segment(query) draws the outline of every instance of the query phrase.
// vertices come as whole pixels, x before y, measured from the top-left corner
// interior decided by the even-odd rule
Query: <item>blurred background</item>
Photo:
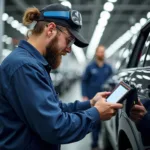
[[[96,47],[100,44],[103,44],[106,48],[106,55],[107,61],[111,63],[114,68],[118,69],[121,65],[116,60],[120,59],[120,55],[125,58],[128,55],[129,51],[124,52],[121,48],[130,40],[133,35],[137,33],[150,16],[149,8],[150,0],[85,0],[87,1],[79,0],[72,0],[70,1],[64,0],[6,0],[0,0],[0,27],[0,60],[4,59],[14,48],[18,43],[19,39],[23,39],[27,31],[30,27],[26,27],[22,25],[22,19],[23,13],[26,9],[26,8],[34,6],[40,9],[48,4],[55,3],[61,3],[68,6],[80,11],[82,15],[83,22],[83,26],[81,32],[90,44],[87,48],[83,49],[73,46],[72,49],[72,53],[66,57],[64,57],[64,60],[59,70],[53,73],[57,76],[53,76],[56,86],[61,83],[62,74],[67,78],[71,80],[71,82],[80,76],[82,72],[84,67],[89,61],[93,59]],[[64,75],[67,73],[67,76]],[[115,52],[118,51],[118,53]]]
[[[24,39],[28,29],[32,28],[31,26],[27,27],[23,26],[22,21],[23,12],[27,9],[26,8],[34,6],[40,9],[49,4],[54,3],[61,3],[76,10],[80,11],[82,15],[83,25],[81,32],[84,37],[89,41],[89,47],[82,49],[73,45],[72,48],[72,53],[71,53],[64,57],[61,65],[58,69],[51,72],[51,76],[56,90],[59,93],[62,100],[68,102],[73,101],[76,99],[81,99],[80,80],[86,65],[94,58],[96,48],[99,44],[103,44],[106,48],[105,55],[107,62],[111,64],[114,70],[117,70],[121,68],[126,64],[131,49],[124,49],[125,45],[131,40],[132,45],[136,39],[137,35],[136,35],[141,28],[147,21],[150,17],[150,0],[69,0],[71,1],[63,0],[0,0],[0,63],[18,44],[19,40]],[[75,146],[70,147],[68,146],[64,147],[64,150],[69,150],[67,149],[75,150],[84,149],[88,150],[88,145],[81,141]],[[87,142],[91,138],[86,137],[83,141]]]

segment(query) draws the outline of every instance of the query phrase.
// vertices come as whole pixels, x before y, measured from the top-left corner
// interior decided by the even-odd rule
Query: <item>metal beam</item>
[[[2,15],[4,12],[4,8],[5,4],[4,6],[5,1],[4,0],[0,0],[0,17],[1,15],[0,20],[0,26],[1,24],[0,31],[0,64],[2,60],[2,57],[3,45],[2,38],[4,30],[4,22],[2,20]]]
[[[120,21],[120,18],[122,20],[122,19],[126,19],[126,17],[122,16],[122,12],[123,12],[123,10],[118,10],[119,12],[117,12],[112,16],[111,20],[113,20],[113,22],[114,24],[118,23],[118,21]],[[122,3],[123,5],[127,5],[129,3],[130,0],[123,0],[123,2]],[[114,25],[110,31],[114,31],[116,27],[116,25]],[[104,39],[104,44],[106,40],[107,42],[110,42],[108,41],[110,39],[106,38]],[[115,5],[115,10],[118,7]],[[126,20],[126,22],[128,21]],[[118,34],[118,32],[116,34]],[[115,37],[114,35],[113,37]],[[107,30],[107,28],[106,29]],[[127,15],[128,16],[128,15]],[[111,39],[110,40],[111,40]]]
[[[117,33],[120,33],[123,29],[127,27],[127,24],[125,24],[119,28],[118,29],[115,36],[114,34],[115,37],[116,35],[121,36]],[[135,12],[131,14],[134,18],[135,17],[141,12],[143,11],[141,10],[136,10]],[[150,0],[144,0],[142,4],[141,3],[139,9],[141,7],[145,7],[146,5],[149,1]],[[110,44],[111,44],[119,37],[115,38],[114,39]],[[148,4],[147,6],[149,6]],[[128,30],[128,29],[127,28],[127,30]]]
[[[100,11],[99,7],[95,8],[97,9],[93,9],[92,14],[90,17],[91,17],[91,19],[89,24],[89,28],[88,32],[89,30],[88,35],[88,39],[90,40],[92,36],[92,34],[94,31],[95,25],[98,19],[97,15],[98,16],[100,15],[98,15]],[[96,6],[100,6],[101,2],[101,0],[95,0],[95,4]],[[88,18],[88,20],[89,20],[89,19]]]
[[[28,6],[25,2],[24,0],[13,0],[13,3],[17,6],[18,10],[22,11],[26,10],[27,7],[28,9]],[[11,6],[15,8],[14,9],[17,9],[13,6]],[[15,11],[17,10],[13,10]],[[7,6],[6,5],[6,7],[7,7]],[[7,12],[7,9],[6,10]]]
[[[118,11],[118,10],[125,11],[138,11],[136,12],[144,11],[148,11],[150,10],[149,5],[132,4],[126,5],[128,4],[119,4],[117,5],[116,3],[115,8],[115,10]],[[101,10],[102,8],[103,10],[103,6],[102,5],[98,6],[100,5],[96,5],[94,4],[85,6],[85,4],[75,4],[74,6],[73,4],[73,9],[75,9],[81,11],[91,11],[97,9]],[[25,9],[29,6],[25,4],[23,0],[13,0],[18,7],[18,10],[24,11],[24,9]],[[16,11],[16,8],[14,6],[10,5],[6,6],[6,11],[9,12]],[[46,5],[39,5],[34,4],[34,6],[40,9],[44,7]]]
[[[42,5],[46,5],[47,4],[47,0],[39,0],[40,4]]]

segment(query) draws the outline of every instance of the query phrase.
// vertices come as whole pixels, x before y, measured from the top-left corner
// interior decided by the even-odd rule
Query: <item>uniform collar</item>
[[[21,40],[19,43],[18,47],[20,47],[26,50],[37,60],[42,64],[44,65],[48,72],[50,72],[51,68],[45,58],[41,55],[39,51],[28,42],[24,40]]]

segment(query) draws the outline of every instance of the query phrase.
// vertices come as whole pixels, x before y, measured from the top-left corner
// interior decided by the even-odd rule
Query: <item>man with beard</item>
[[[99,45],[96,50],[95,57],[96,59],[89,64],[86,68],[82,78],[82,93],[83,99],[84,101],[92,99],[93,96],[98,92],[102,92],[103,89],[102,88],[103,85],[106,81],[111,76],[113,72],[111,66],[108,64],[104,62],[105,47],[103,45]],[[92,145],[91,143],[92,150],[99,150],[98,141],[99,133],[101,128],[101,124],[100,121],[94,129],[93,128],[92,135]]]
[[[116,110],[122,108],[122,104],[116,104],[106,103],[105,98],[111,93],[109,92],[97,93],[90,102],[85,102],[75,101],[74,103],[64,104],[60,101],[55,91],[49,74],[51,69],[57,68],[60,64],[62,55],[65,55],[71,52],[71,45],[74,44],[80,47],[84,47],[88,45],[84,38],[78,33],[82,25],[82,20],[81,15],[78,11],[72,10],[67,7],[60,4],[52,4],[44,8],[40,11],[36,8],[30,8],[26,10],[23,19],[24,25],[28,25],[34,22],[34,28],[29,32],[27,41],[21,40],[18,46],[10,55],[5,58],[0,67],[0,150],[60,150],[60,144],[74,142],[80,140],[85,137],[85,135],[92,131],[92,130],[99,120],[107,120],[116,114]]]

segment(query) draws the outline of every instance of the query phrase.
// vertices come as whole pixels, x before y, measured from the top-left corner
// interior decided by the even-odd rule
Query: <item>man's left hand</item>
[[[135,122],[137,122],[141,120],[147,112],[147,111],[143,105],[140,101],[139,99],[138,104],[134,105],[131,110],[130,113],[130,118]]]
[[[108,97],[111,93],[112,92],[98,92],[90,101],[91,106],[94,106],[95,105],[97,101],[101,99],[101,97],[104,98]]]

